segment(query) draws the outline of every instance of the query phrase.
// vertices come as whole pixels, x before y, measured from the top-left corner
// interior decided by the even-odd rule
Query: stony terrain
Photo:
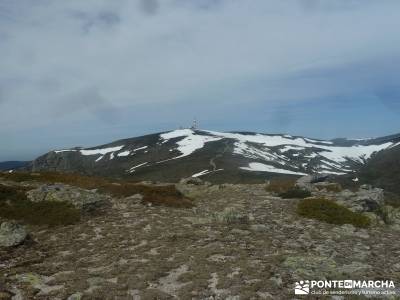
[[[366,229],[359,229],[349,225],[338,226],[300,217],[295,213],[298,199],[281,199],[265,191],[265,185],[201,185],[183,184],[178,187],[194,200],[195,208],[177,208],[143,205],[139,196],[111,200],[112,205],[105,207],[94,215],[87,215],[78,224],[53,228],[29,226],[30,238],[18,247],[0,249],[0,299],[9,299],[13,294],[13,299],[294,299],[293,289],[295,281],[306,279],[389,279],[400,283],[400,231],[393,226],[376,225]]]

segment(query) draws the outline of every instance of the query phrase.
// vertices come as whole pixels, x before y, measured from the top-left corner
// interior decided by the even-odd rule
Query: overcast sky
[[[49,150],[75,146],[91,146],[115,140],[189,125],[194,117],[198,118],[201,128],[216,130],[236,130],[303,135],[319,138],[380,136],[400,132],[400,0],[107,0],[0,0],[0,160],[29,159]]]

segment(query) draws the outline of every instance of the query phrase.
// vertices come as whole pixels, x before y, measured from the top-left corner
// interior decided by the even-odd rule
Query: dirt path
[[[229,143],[228,141],[225,141],[225,146],[222,152],[216,155],[215,157],[211,158],[209,164],[210,164],[212,168],[212,172],[215,172],[217,169],[218,171],[217,166],[215,162],[215,160],[223,156],[229,149],[230,148]]]

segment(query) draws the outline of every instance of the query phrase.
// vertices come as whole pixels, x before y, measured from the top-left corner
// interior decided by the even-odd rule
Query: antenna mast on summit
[[[194,118],[193,121],[191,128],[193,130],[197,130],[198,128],[198,122],[196,118]]]

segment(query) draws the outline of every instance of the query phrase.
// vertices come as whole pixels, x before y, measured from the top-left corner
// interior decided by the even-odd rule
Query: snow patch
[[[202,171],[198,173],[193,174],[191,177],[198,177],[204,175],[205,175],[212,172],[213,171],[205,170],[203,171]]]
[[[241,169],[251,171],[257,171],[275,173],[289,174],[298,175],[307,175],[306,173],[296,172],[288,170],[282,169],[277,168],[270,165],[267,165],[262,163],[252,162],[254,163],[249,163],[249,166],[247,167],[241,167]]]
[[[115,147],[106,148],[100,149],[91,149],[87,150],[87,149],[80,150],[80,152],[81,154],[86,156],[95,155],[104,155],[113,152],[121,150],[124,146],[117,146]]]
[[[58,153],[67,152],[75,152],[79,150],[71,149],[66,149],[64,150],[55,150],[54,152],[58,154]]]
[[[116,155],[119,157],[123,157],[128,156],[135,153],[131,153],[133,152],[140,151],[138,150],[143,150],[148,148],[148,146],[142,146],[144,147],[140,147],[132,150],[128,150],[121,152]]]
[[[286,152],[290,150],[303,150],[306,148],[304,147],[298,146],[286,145],[281,149],[279,150],[283,153]]]
[[[348,158],[362,163],[364,160],[370,158],[373,153],[380,151],[389,147],[393,145],[393,143],[389,142],[384,144],[376,145],[369,145],[365,146],[361,145],[357,145],[349,147],[334,147],[336,146],[328,147],[319,147],[327,150],[319,153],[319,154],[330,160],[337,162],[345,162]]]
[[[147,164],[149,163],[147,162],[146,162],[136,165],[128,170],[127,171],[127,172],[132,173],[138,168]]]
[[[170,132],[165,134],[161,134],[160,137],[164,140],[163,143],[167,141],[172,138],[185,137],[177,142],[176,143],[178,146],[177,150],[181,152],[181,155],[171,159],[176,159],[181,158],[187,156],[191,154],[195,151],[204,147],[205,143],[221,140],[222,138],[218,137],[203,135],[195,134],[194,130],[186,129],[181,129],[183,130],[178,130]]]
[[[130,155],[131,151],[124,151],[117,154],[118,157],[122,157]]]

